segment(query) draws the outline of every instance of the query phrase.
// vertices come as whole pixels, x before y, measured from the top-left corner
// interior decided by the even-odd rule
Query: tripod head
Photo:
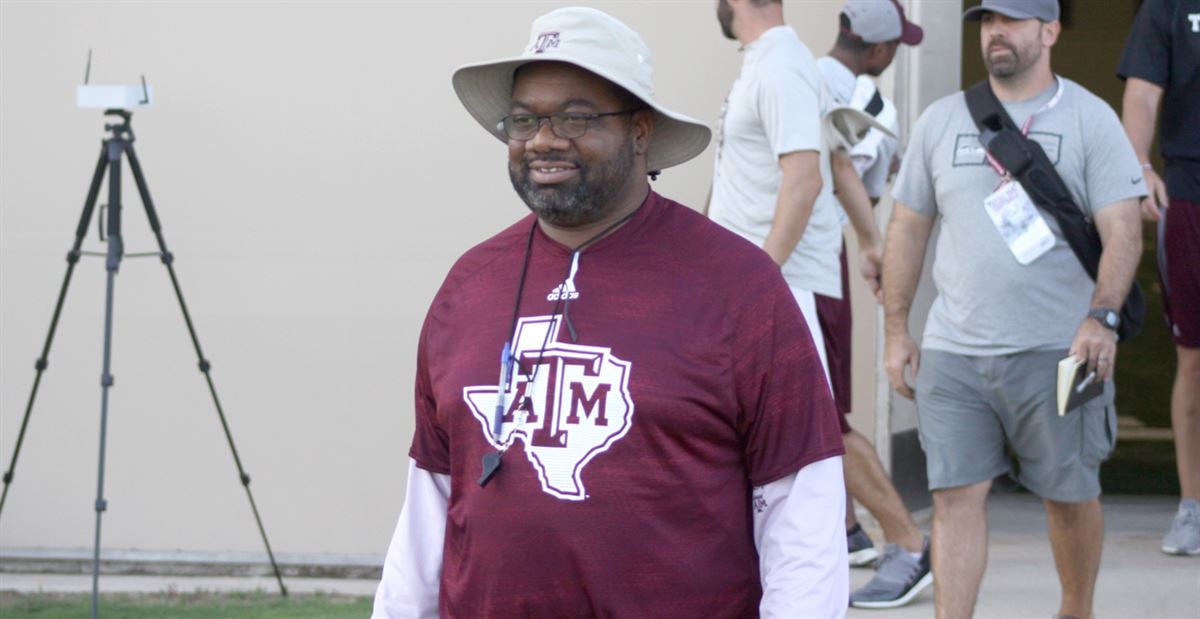
[[[131,120],[132,112],[121,109],[111,108],[104,111],[104,116],[120,116],[121,122],[105,123],[104,127],[106,131],[112,132],[114,138],[121,139],[132,142],[134,138],[131,126]]]

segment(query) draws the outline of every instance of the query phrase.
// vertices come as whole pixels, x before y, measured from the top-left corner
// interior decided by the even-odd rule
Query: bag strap
[[[1068,189],[1040,144],[1024,135],[1009,116],[992,90],[988,81],[984,80],[966,89],[965,96],[969,112],[980,132],[980,142],[988,153],[1016,180],[1020,183],[1032,200],[1055,218],[1067,243],[1076,255],[1086,272],[1095,280],[1102,251],[1102,243],[1094,226],[1075,203]]]
[[[988,81],[984,80],[965,90],[966,103],[971,116],[980,132],[980,142],[990,155],[1020,183],[1035,203],[1053,215],[1058,222],[1064,238],[1090,277],[1095,281],[1103,247],[1098,232],[1093,224],[1076,204],[1068,189],[1039,143],[1028,138],[1018,129],[993,92]],[[1121,322],[1117,334],[1122,341],[1134,336],[1141,331],[1145,316],[1145,300],[1139,285],[1135,278],[1121,308]]]
[[[988,80],[982,80],[964,91],[967,105],[972,119],[981,132],[986,129],[997,130],[1006,126],[1016,130],[1016,126],[1001,105],[991,89]]]

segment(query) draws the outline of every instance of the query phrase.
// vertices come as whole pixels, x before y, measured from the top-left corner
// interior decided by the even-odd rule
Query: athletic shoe
[[[1164,553],[1175,555],[1200,555],[1200,505],[1195,501],[1182,501],[1169,530],[1164,537],[1161,548]]]
[[[879,555],[872,540],[857,522],[853,528],[847,531],[849,562],[850,567],[864,567],[873,564]]]
[[[852,607],[875,609],[899,607],[906,604],[933,583],[933,577],[930,568],[929,539],[926,538],[920,558],[914,558],[908,551],[896,544],[890,544],[886,546],[875,575],[868,583],[851,595],[850,601]]]

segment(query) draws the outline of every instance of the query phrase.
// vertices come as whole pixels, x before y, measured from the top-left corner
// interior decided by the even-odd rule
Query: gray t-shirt
[[[970,355],[998,355],[1030,350],[1068,348],[1088,310],[1095,286],[1064,239],[1052,214],[1038,209],[1056,238],[1052,248],[1027,265],[1020,265],[984,208],[984,201],[999,185],[1000,177],[987,161],[961,91],[932,103],[917,122],[893,192],[895,199],[923,216],[942,218],[932,273],[937,293],[924,330],[923,347]],[[1146,194],[1140,165],[1115,113],[1106,103],[1072,81],[1059,77],[1065,90],[1057,104],[1035,115],[1028,136],[1041,144],[1079,206],[1090,216],[1113,203]],[[1018,127],[1055,97],[1057,83],[1030,100],[1003,105]]]
[[[778,159],[789,152],[819,151],[821,177],[825,179],[802,236],[781,270],[789,285],[834,298],[841,298],[839,255],[843,239],[832,189],[829,154],[821,135],[821,117],[829,108],[823,81],[812,54],[789,26],[777,26],[763,33],[759,39],[744,47],[742,69],[723,106],[715,135],[716,153],[709,216],[716,222],[762,248],[774,223],[775,208],[782,177]]]

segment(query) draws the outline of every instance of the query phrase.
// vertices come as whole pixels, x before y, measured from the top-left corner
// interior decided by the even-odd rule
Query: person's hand
[[[920,353],[913,339],[906,332],[887,336],[885,348],[885,367],[890,385],[901,395],[909,400],[914,399],[914,391],[906,382],[904,374],[905,367],[911,365],[914,379],[919,371]]]
[[[882,304],[883,298],[881,284],[882,254],[882,247],[877,244],[861,247],[859,251],[859,265],[861,274],[878,303]]]
[[[1151,168],[1144,168],[1144,177],[1147,189],[1147,196],[1141,200],[1141,215],[1144,220],[1156,222],[1161,219],[1163,210],[1168,207],[1169,199],[1166,190],[1165,184],[1159,175]]]
[[[1099,321],[1089,317],[1084,319],[1078,330],[1071,347],[1070,353],[1079,359],[1086,360],[1089,372],[1095,371],[1097,380],[1108,380],[1112,377],[1115,366],[1117,347],[1117,336],[1115,332],[1102,325]]]

